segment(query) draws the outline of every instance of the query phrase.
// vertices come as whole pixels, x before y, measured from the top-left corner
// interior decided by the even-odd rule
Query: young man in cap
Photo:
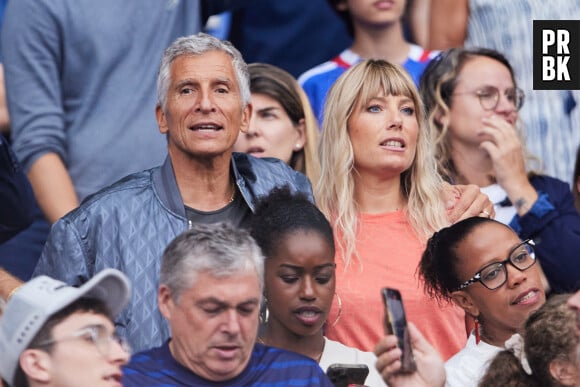
[[[128,362],[130,356],[127,348],[114,332],[113,318],[124,308],[130,298],[130,286],[126,277],[119,271],[112,269],[104,269],[79,288],[72,287],[46,276],[36,277],[16,290],[9,300],[0,321],[0,373],[9,386],[22,387],[114,386],[120,387],[122,374],[121,367]]]

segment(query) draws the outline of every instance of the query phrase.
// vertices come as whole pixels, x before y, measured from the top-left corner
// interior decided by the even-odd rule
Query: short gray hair
[[[184,55],[199,55],[211,51],[220,51],[229,55],[232,59],[232,63],[242,99],[242,105],[245,109],[250,100],[250,96],[249,75],[247,65],[239,51],[228,41],[223,41],[213,36],[203,33],[178,38],[164,51],[158,75],[157,82],[158,103],[164,111],[167,98],[168,89],[171,82],[170,75],[170,66],[175,59]]]
[[[195,285],[197,274],[207,272],[216,277],[226,277],[240,273],[255,272],[260,286],[260,295],[262,291],[264,282],[264,258],[259,247],[247,231],[234,226],[226,222],[211,224],[195,224],[188,230],[178,236],[168,245],[163,254],[160,273],[160,284],[168,287],[172,294],[172,298],[177,302],[182,292]]]

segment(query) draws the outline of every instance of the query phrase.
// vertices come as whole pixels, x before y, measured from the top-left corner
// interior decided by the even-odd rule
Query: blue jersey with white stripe
[[[309,70],[300,76],[298,80],[301,85],[308,96],[315,115],[320,123],[322,123],[324,104],[326,99],[326,95],[334,82],[350,67],[364,59],[349,49],[346,49],[338,56]],[[430,61],[438,55],[439,51],[432,51],[426,50],[416,45],[411,45],[407,59],[401,65],[410,74],[416,85],[418,85],[421,76]]]
[[[140,387],[145,386],[154,387],[193,386],[218,386],[222,387],[237,386],[268,387],[304,387],[311,386],[334,387],[330,381],[316,362],[308,357],[284,350],[259,344],[255,344],[249,363],[241,374],[231,380],[220,382],[212,382],[198,376],[177,362],[170,353],[168,341],[163,346],[135,354],[124,370],[123,386],[128,387]]]

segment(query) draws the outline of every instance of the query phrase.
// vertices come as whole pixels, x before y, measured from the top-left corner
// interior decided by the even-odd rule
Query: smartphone
[[[347,387],[352,384],[359,385],[364,385],[364,384],[369,372],[368,366],[364,364],[342,364],[336,363],[330,365],[326,371],[327,375],[335,387]]]
[[[408,330],[406,316],[400,292],[396,289],[386,287],[381,291],[385,309],[384,320],[385,334],[396,335],[398,340],[398,346],[402,352],[401,364],[402,362],[401,372],[410,373],[416,371],[416,365],[412,351]]]

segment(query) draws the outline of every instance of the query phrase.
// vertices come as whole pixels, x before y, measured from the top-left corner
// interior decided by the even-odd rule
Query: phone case
[[[329,366],[326,373],[329,378],[335,387],[347,387],[352,384],[363,385],[368,375],[369,370],[366,364],[340,364],[336,363]]]
[[[385,332],[388,334],[393,334],[397,336],[399,349],[400,348],[403,353],[401,359],[402,366],[400,371],[408,373],[416,371],[416,366],[413,355],[407,325],[406,316],[400,292],[396,289],[390,288],[382,288],[382,295],[385,308],[385,314],[384,318]]]

